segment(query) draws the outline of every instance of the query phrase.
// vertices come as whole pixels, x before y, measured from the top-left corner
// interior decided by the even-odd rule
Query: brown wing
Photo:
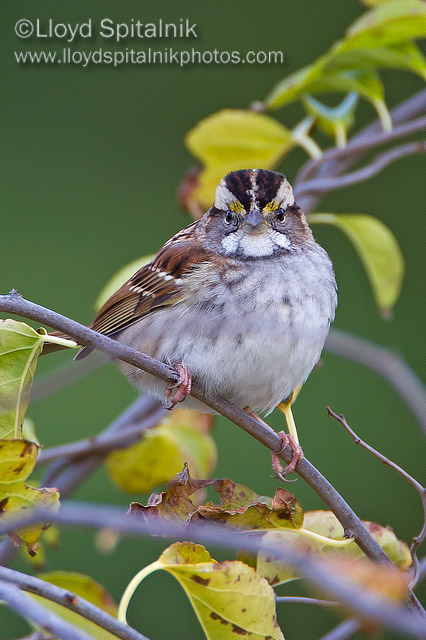
[[[196,241],[196,232],[197,221],[176,235],[164,245],[151,262],[143,267],[130,278],[121,288],[117,290],[101,308],[90,328],[106,335],[111,335],[129,326],[144,316],[181,299],[184,291],[182,284],[185,275],[198,264],[208,258],[208,252]]]

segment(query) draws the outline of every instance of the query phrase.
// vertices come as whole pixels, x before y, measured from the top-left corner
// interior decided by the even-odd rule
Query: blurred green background
[[[290,1],[262,0],[171,1],[49,1],[3,2],[2,64],[7,84],[3,96],[4,185],[2,222],[0,291],[5,293],[14,287],[28,298],[87,324],[94,315],[93,303],[103,285],[121,266],[160,247],[168,238],[190,221],[177,204],[176,189],[193,160],[183,146],[184,134],[202,118],[224,107],[247,107],[254,99],[262,99],[278,80],[324,53],[364,9],[356,0]],[[425,443],[419,426],[406,406],[384,380],[364,368],[326,353],[321,370],[313,373],[296,404],[295,415],[306,456],[326,475],[362,518],[392,525],[398,536],[408,541],[421,528],[421,504],[415,491],[396,474],[356,447],[324,410],[327,404],[345,415],[358,433],[425,483]],[[320,204],[319,211],[370,213],[385,221],[398,237],[406,260],[407,271],[402,294],[390,323],[379,318],[365,274],[349,242],[331,228],[315,226],[315,233],[334,261],[341,296],[335,325],[399,351],[420,376],[425,362],[424,325],[425,296],[424,259],[425,159],[418,155],[395,163],[371,181],[331,194]],[[212,65],[139,67],[17,66],[13,50],[61,49],[64,43],[17,39],[13,30],[16,20],[23,18],[75,22],[91,19],[97,24],[104,16],[122,22],[134,19],[176,21],[184,17],[198,24],[199,39],[188,44],[203,49],[282,50],[286,58],[284,65],[223,66]],[[111,364],[45,402],[29,407],[40,440],[46,447],[98,433],[136,397],[134,391]],[[123,540],[112,556],[99,555],[94,548],[92,532],[64,530],[59,550],[48,553],[48,567],[86,572],[105,585],[117,600],[131,576],[142,566],[155,560],[166,543],[158,540]],[[202,638],[202,631],[183,592],[170,576],[160,573],[149,578],[133,599],[128,620],[153,640]],[[230,476],[263,494],[273,494],[278,483],[271,477],[270,454],[225,419],[218,419],[215,434],[220,456],[215,476]],[[300,605],[279,605],[279,619],[287,640],[319,638],[337,619],[334,613]],[[125,512],[130,499],[145,500],[146,496],[129,497],[114,486],[103,468],[98,470],[73,497],[78,499],[119,504]],[[408,73],[384,72],[388,105],[392,106],[420,89],[423,82]],[[23,620],[1,609],[1,638],[7,640],[25,634],[28,628]],[[316,495],[300,479],[291,487],[306,510],[323,507]],[[306,155],[297,150],[279,168],[292,180]],[[273,114],[287,126],[293,126],[303,114],[297,105]],[[69,354],[58,354],[42,360],[39,373],[70,359]],[[131,42],[137,48],[187,45],[186,41]],[[363,104],[358,112],[359,127],[375,118],[372,108]],[[98,38],[92,42],[81,41],[72,48],[114,48]],[[294,582],[281,593],[302,593],[302,586]],[[273,415],[270,422],[276,428],[283,426],[280,415]],[[209,549],[216,558],[231,557],[221,550]],[[22,555],[13,565],[29,571]]]

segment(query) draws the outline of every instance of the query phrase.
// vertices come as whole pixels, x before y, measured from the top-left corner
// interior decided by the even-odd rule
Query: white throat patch
[[[222,241],[222,246],[228,256],[240,250],[246,257],[258,257],[269,256],[273,254],[274,248],[290,248],[290,240],[284,235],[269,228],[265,232],[257,234],[246,233],[241,230],[237,231],[226,236]]]

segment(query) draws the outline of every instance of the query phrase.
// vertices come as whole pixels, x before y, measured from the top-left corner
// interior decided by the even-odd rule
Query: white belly
[[[193,282],[197,302],[183,303],[160,310],[142,319],[121,333],[118,339],[170,365],[181,363],[209,395],[222,395],[241,407],[249,406],[255,412],[269,412],[298,386],[303,384],[320,356],[336,306],[336,296],[334,278],[330,262],[325,273],[314,264],[303,262],[304,270],[300,269],[295,255],[289,265],[284,263],[285,269],[276,261],[259,269],[254,278],[247,277],[235,287],[232,296],[221,282],[203,292],[202,283]],[[118,365],[136,387],[164,397],[165,384],[151,376],[124,363]],[[187,398],[185,406],[209,410],[193,398]]]

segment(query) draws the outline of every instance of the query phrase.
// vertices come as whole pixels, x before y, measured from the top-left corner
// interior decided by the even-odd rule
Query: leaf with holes
[[[308,216],[310,224],[318,223],[334,225],[348,237],[357,251],[366,270],[371,283],[375,299],[382,314],[387,316],[397,301],[401,288],[404,271],[404,260],[399,246],[395,237],[386,225],[376,218],[362,214],[341,214],[319,213]]]
[[[124,592],[119,608],[119,618],[125,622],[128,605],[134,592],[142,580],[154,571],[161,569],[168,571],[178,580],[188,596],[206,635],[209,640],[235,640],[242,637],[252,640],[285,640],[277,623],[274,592],[266,580],[262,579],[252,568],[239,561],[216,562],[203,546],[189,542],[179,542],[168,547],[156,562],[146,567],[133,578]]]
[[[0,320],[0,438],[22,438],[22,427],[29,400],[33,378],[38,358],[45,342],[54,342],[66,346],[73,347],[77,345],[72,341],[49,337],[44,329],[35,330],[27,324],[10,319]]]
[[[33,508],[59,510],[59,494],[55,488],[43,488],[37,489],[28,485],[24,482],[32,472],[38,455],[39,446],[33,442],[18,439],[16,440],[0,440],[0,510],[1,520],[3,524],[18,517],[28,510]],[[20,538],[27,546],[28,552],[32,555],[38,551],[38,539],[48,525],[43,524],[31,525],[19,530],[10,537],[18,543]]]

